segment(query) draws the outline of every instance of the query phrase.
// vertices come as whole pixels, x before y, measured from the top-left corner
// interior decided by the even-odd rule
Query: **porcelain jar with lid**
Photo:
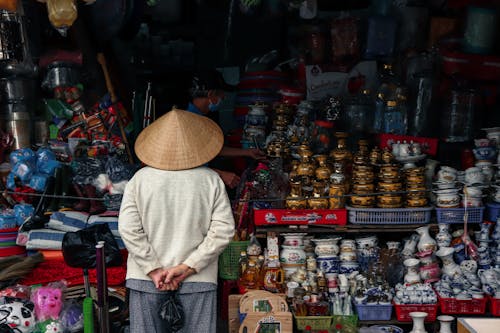
[[[258,102],[254,104],[249,106],[250,109],[246,117],[246,124],[254,126],[266,126],[267,122],[267,116],[265,111],[266,105],[262,103]]]

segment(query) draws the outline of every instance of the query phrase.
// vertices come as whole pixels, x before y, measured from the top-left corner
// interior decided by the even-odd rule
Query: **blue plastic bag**
[[[34,152],[29,148],[23,148],[14,151],[10,153],[9,159],[12,166],[16,165],[18,163],[25,163],[31,166],[31,167],[35,167],[36,165],[36,156]]]
[[[17,227],[17,223],[16,218],[12,209],[6,209],[8,210],[1,211],[0,214],[0,229],[8,229],[15,228]]]
[[[35,167],[23,162],[18,162],[13,166],[12,171],[12,172],[16,177],[20,179],[23,184],[28,184],[30,179],[33,174],[35,170]]]
[[[38,173],[39,174],[34,174],[30,179],[29,184],[28,186],[38,192],[42,192],[45,190],[49,176],[47,175],[42,174]]]
[[[34,208],[32,205],[28,204],[18,204],[14,206],[14,213],[16,220],[16,222],[18,226],[22,225],[27,218],[31,216],[34,212]]]

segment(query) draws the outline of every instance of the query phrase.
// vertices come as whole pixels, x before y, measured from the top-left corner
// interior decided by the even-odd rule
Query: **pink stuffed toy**
[[[35,305],[35,313],[36,317],[39,321],[43,321],[49,319],[58,319],[63,305],[62,294],[62,290],[59,288],[47,286],[45,287],[39,287],[32,293],[31,297],[32,301]]]

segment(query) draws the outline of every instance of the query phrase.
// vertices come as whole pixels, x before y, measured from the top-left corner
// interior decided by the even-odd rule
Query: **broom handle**
[[[107,65],[106,60],[103,53],[97,53],[97,60],[101,66],[104,76],[108,92],[111,98],[111,101],[113,104],[117,102],[117,98],[109,73]],[[123,139],[130,164],[133,164],[133,158],[131,152],[129,143],[125,132],[121,115],[121,111],[117,108],[117,118],[121,135]]]

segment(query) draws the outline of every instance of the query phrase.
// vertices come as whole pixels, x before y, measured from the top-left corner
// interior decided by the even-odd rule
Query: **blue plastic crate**
[[[464,223],[464,216],[466,212],[468,215],[468,223],[479,223],[483,222],[483,214],[485,207],[468,207],[467,209],[462,207],[463,208],[436,208],[437,218],[438,223],[451,224]]]
[[[411,208],[357,208],[348,206],[347,209],[349,214],[348,217],[349,222],[355,224],[424,224],[430,222],[431,214],[433,207]]]
[[[356,304],[356,309],[358,316],[359,320],[382,321],[390,320],[392,315],[392,311],[393,307],[392,304],[384,305],[376,305]]]
[[[486,204],[486,220],[490,221],[491,222],[497,222],[497,221],[500,216],[500,203],[491,202]]]

